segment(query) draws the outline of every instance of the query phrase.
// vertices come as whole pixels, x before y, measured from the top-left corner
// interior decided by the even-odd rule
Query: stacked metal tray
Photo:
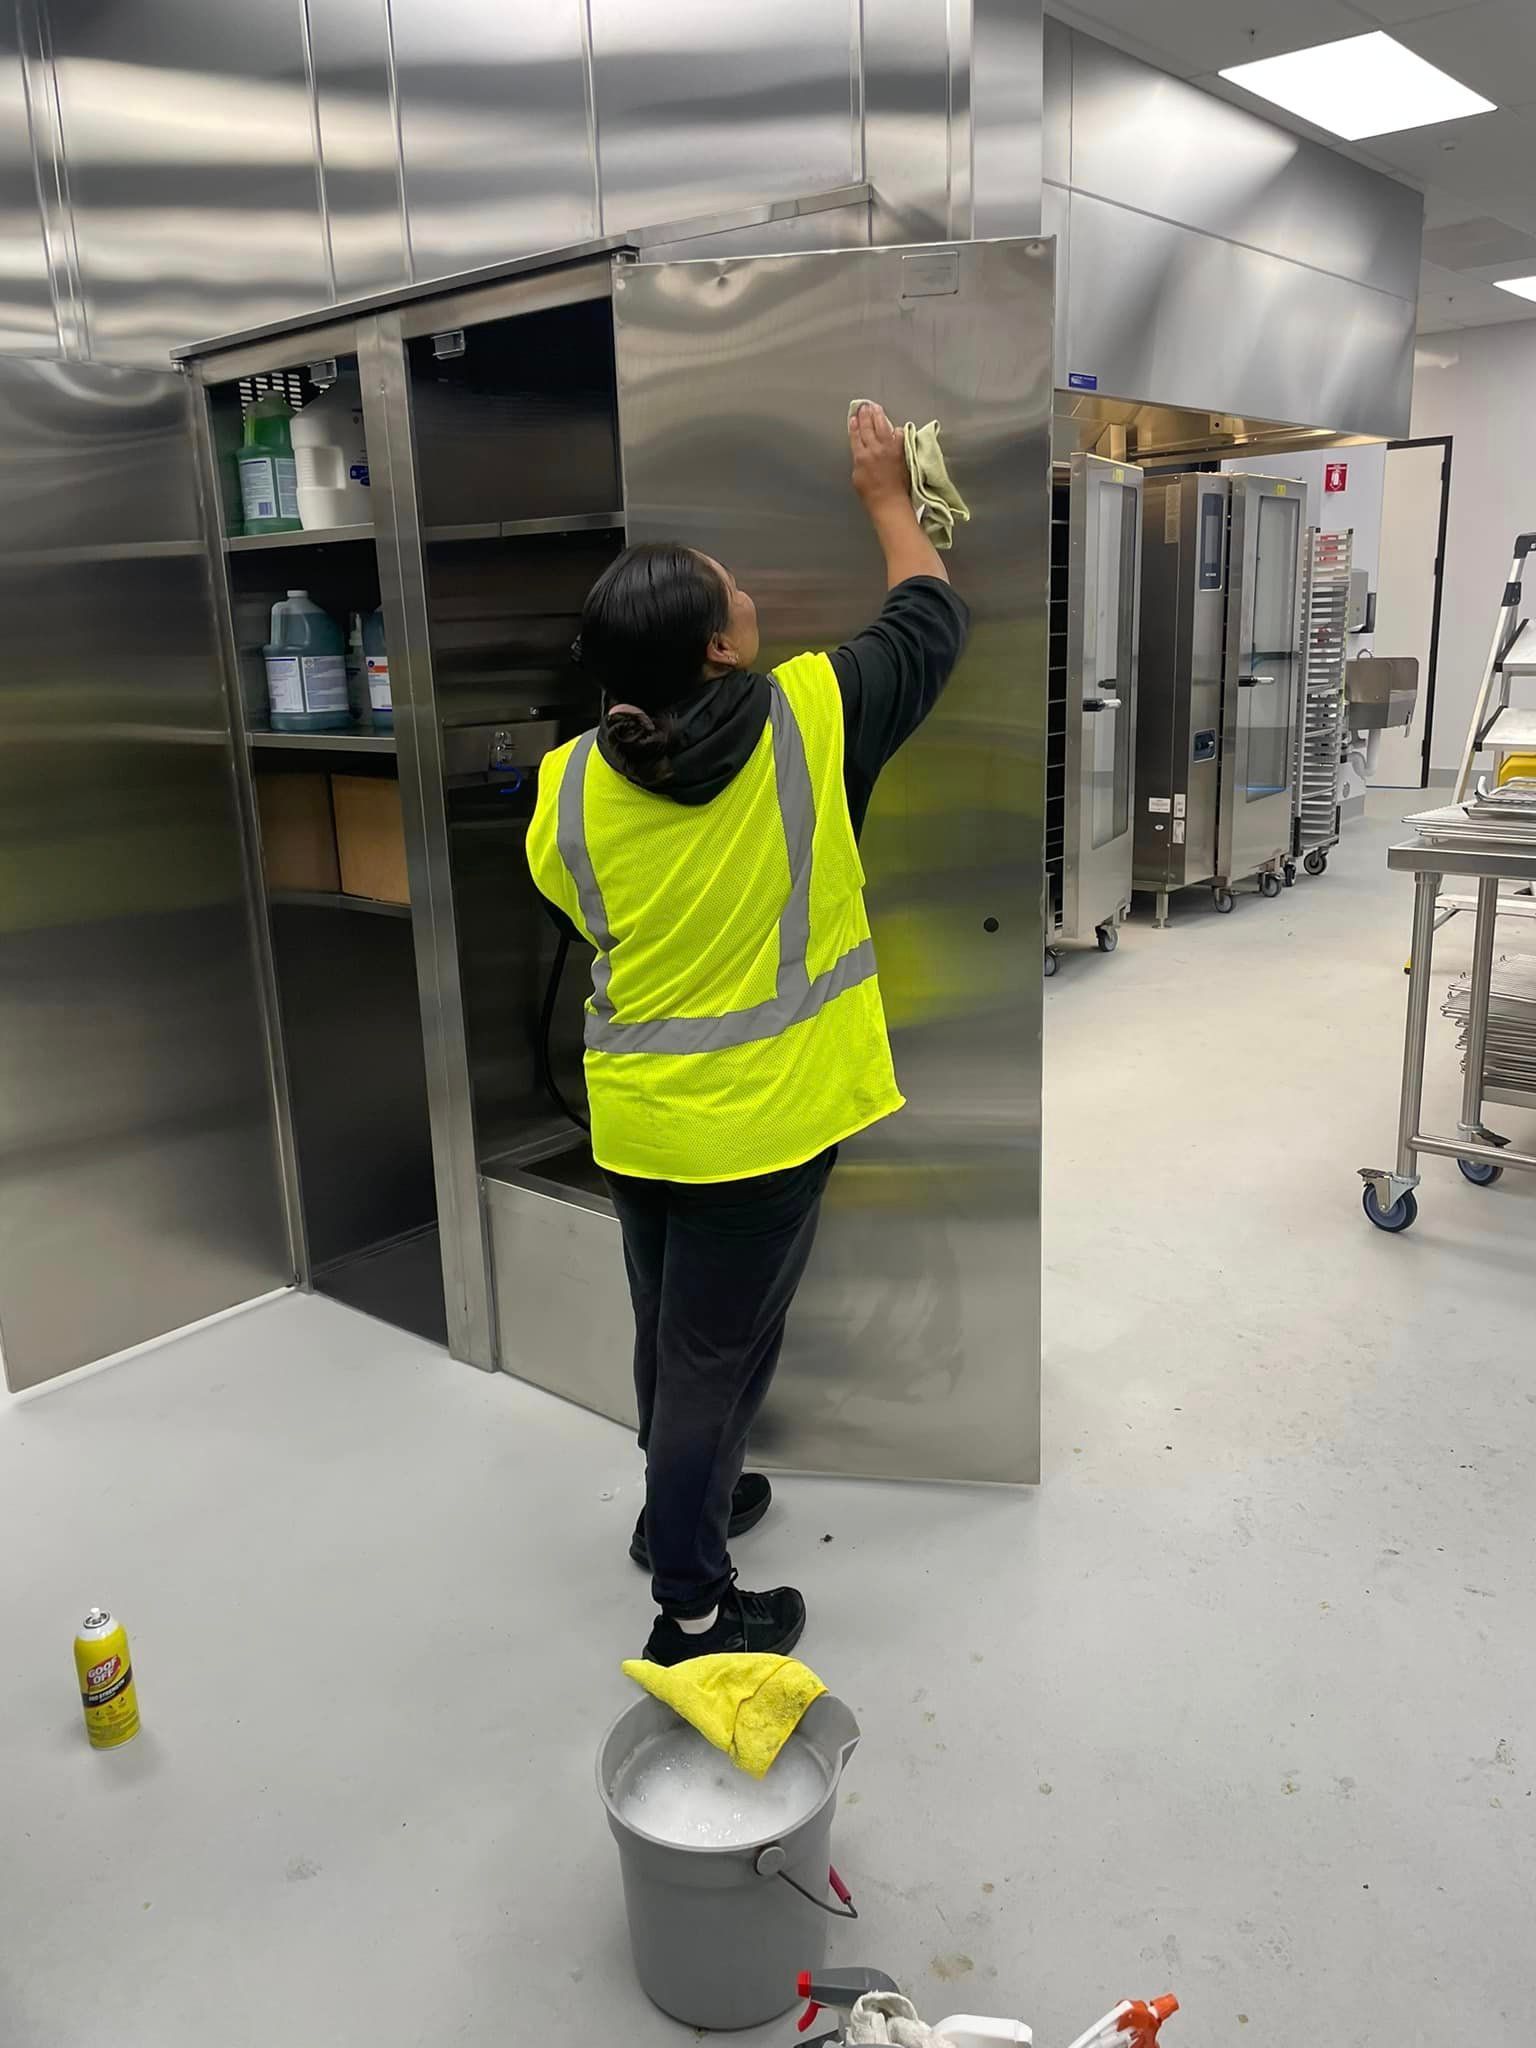
[[[1511,779],[1497,789],[1462,802],[1413,815],[1405,820],[1425,844],[1451,847],[1477,845],[1536,850],[1536,777]]]
[[[1490,985],[1489,1017],[1484,1062],[1484,1090],[1487,1095],[1507,1100],[1511,1095],[1536,1099],[1536,955],[1505,956],[1495,962]],[[1470,978],[1464,976],[1452,983],[1442,1013],[1458,1026],[1458,1041],[1465,1069],[1470,1001]]]

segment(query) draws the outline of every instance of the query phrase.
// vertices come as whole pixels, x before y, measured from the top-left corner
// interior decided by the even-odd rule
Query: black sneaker
[[[772,1499],[772,1489],[767,1476],[746,1472],[733,1490],[732,1509],[729,1524],[729,1539],[733,1541],[755,1527],[766,1515]],[[635,1527],[629,1553],[634,1562],[649,1572],[651,1565],[642,1513]]]
[[[643,1655],[649,1661],[668,1668],[705,1655],[749,1652],[787,1655],[798,1644],[806,1624],[806,1606],[799,1591],[784,1587],[764,1594],[745,1592],[733,1585],[722,1597],[715,1622],[708,1631],[692,1634],[684,1632],[676,1621],[664,1615],[658,1617]]]

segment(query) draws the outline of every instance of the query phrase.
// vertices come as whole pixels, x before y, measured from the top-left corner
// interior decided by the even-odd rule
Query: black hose
[[[541,1014],[538,1044],[538,1079],[557,1110],[582,1132],[590,1132],[590,1122],[567,1101],[554,1077],[551,1054],[552,1029],[561,980],[571,945],[571,932],[562,926],[546,987]]]

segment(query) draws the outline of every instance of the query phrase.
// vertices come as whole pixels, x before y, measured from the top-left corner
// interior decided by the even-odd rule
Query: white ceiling
[[[1422,269],[1419,323],[1421,333],[1532,318],[1531,303],[1494,288],[1493,278],[1536,274],[1536,0],[1322,0],[1089,0],[1086,6],[1049,0],[1048,12],[1170,72],[1420,189],[1426,196],[1426,258]],[[1495,103],[1497,111],[1351,144],[1343,142],[1218,77],[1220,68],[1385,27],[1411,49]]]

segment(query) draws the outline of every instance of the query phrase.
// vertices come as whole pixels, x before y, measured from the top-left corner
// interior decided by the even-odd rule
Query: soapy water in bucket
[[[705,1848],[724,1848],[760,1841],[793,1829],[820,1805],[828,1790],[824,1767],[807,1744],[791,1738],[762,1780],[752,1778],[689,1726],[652,1736],[639,1745],[620,1772],[612,1794],[619,1815],[632,1829],[674,1845]]]

